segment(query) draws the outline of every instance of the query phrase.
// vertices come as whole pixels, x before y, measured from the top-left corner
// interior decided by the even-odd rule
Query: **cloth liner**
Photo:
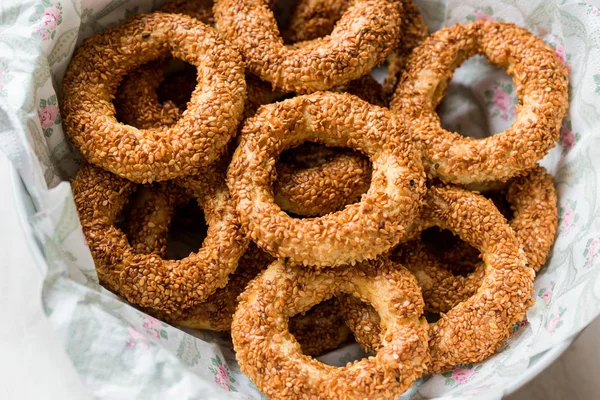
[[[184,332],[157,320],[124,303],[99,286],[93,263],[82,233],[67,179],[73,176],[82,161],[65,138],[57,102],[62,77],[76,46],[85,38],[124,21],[129,16],[154,9],[161,2],[133,0],[9,0],[0,4],[0,147],[17,168],[37,211],[30,220],[45,257],[45,264],[39,266],[45,276],[42,296],[46,314],[91,397],[117,399],[146,398],[171,398],[260,399],[265,397],[240,371],[227,335],[204,332]],[[541,163],[555,176],[559,195],[559,235],[547,265],[535,279],[536,304],[528,313],[527,320],[515,326],[513,335],[494,356],[482,363],[457,367],[448,373],[420,378],[402,399],[500,398],[507,386],[525,373],[538,355],[576,334],[600,314],[600,202],[598,190],[600,163],[600,132],[594,129],[600,122],[600,9],[578,1],[417,0],[430,30],[476,20],[510,21],[527,28],[550,44],[570,69],[570,109],[562,127],[560,142]],[[506,129],[513,120],[517,100],[512,80],[502,71],[488,65],[482,57],[473,57],[457,70],[448,93],[439,110],[445,126],[478,138]],[[354,343],[323,356],[321,360],[340,366],[364,355]]]

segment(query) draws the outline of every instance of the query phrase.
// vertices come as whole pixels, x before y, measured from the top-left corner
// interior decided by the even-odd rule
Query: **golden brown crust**
[[[240,368],[258,387],[266,395],[273,399],[340,399],[373,399],[396,398],[411,385],[423,372],[423,367],[427,359],[427,323],[421,318],[423,302],[413,277],[402,266],[395,266],[385,258],[351,267],[344,267],[314,271],[296,267],[287,267],[282,260],[276,261],[248,285],[247,289],[241,296],[232,324],[232,338]],[[375,305],[381,315],[385,332],[380,349],[376,356],[351,363],[341,368],[326,365],[302,354],[299,344],[289,332],[287,321],[291,316],[309,309],[315,304],[343,293],[350,294]]]
[[[194,181],[190,179],[189,185],[195,189],[195,196],[204,211],[209,229],[201,249],[182,260],[165,260],[156,254],[139,254],[130,246],[124,233],[114,225],[129,196],[136,190],[138,185],[89,164],[80,169],[72,184],[75,201],[86,239],[95,262],[97,273],[102,284],[120,295],[130,302],[157,311],[171,312],[194,306],[206,299],[219,288],[225,286],[231,273],[235,271],[239,258],[246,249],[248,241],[242,235],[238,219],[222,176],[217,173],[208,173]]]
[[[513,215],[510,224],[515,233],[526,255],[529,266],[538,272],[544,265],[555,240],[558,220],[557,193],[553,177],[543,167],[539,166],[528,172],[525,176],[514,178],[508,183],[506,197]]]
[[[305,93],[328,89],[361,77],[383,61],[393,49],[399,38],[400,4],[386,0],[368,0],[360,2],[345,13],[331,34],[326,37],[307,42],[301,42],[291,46],[285,46],[279,32],[275,18],[267,3],[260,0],[218,0],[213,10],[215,14],[216,26],[241,52],[251,73],[287,92]]]
[[[514,232],[490,200],[471,192],[453,187],[431,187],[427,193],[421,219],[455,232],[465,241],[482,251],[484,280],[476,293],[441,316],[439,321],[430,325],[429,351],[432,359],[428,365],[428,373],[440,373],[456,365],[481,361],[491,355],[510,334],[512,326],[523,319],[526,311],[532,304],[534,270],[526,265],[527,261]],[[358,342],[368,350],[378,349],[380,339],[379,316],[352,298],[345,297],[340,299],[345,310],[353,309],[351,317],[346,319]]]
[[[272,262],[272,258],[251,244],[240,259],[236,271],[231,276],[226,286],[217,290],[204,301],[197,305],[183,310],[177,310],[171,313],[157,312],[153,313],[156,317],[175,325],[189,328],[216,331],[230,331],[232,319],[237,303],[237,298],[244,290],[249,282]]]
[[[277,163],[277,182],[274,189],[276,201],[285,211],[304,216],[313,216],[322,215],[340,210],[345,205],[357,201],[370,185],[371,168],[368,159],[357,153],[348,153],[338,154],[332,149],[328,149],[329,156],[323,162],[308,168],[302,168],[294,163]],[[124,78],[115,100],[116,113],[122,121],[140,128],[155,128],[165,125],[172,125],[178,120],[182,110],[170,98],[159,104],[156,90],[165,78],[160,65],[156,63],[140,67]],[[244,111],[245,119],[253,116],[261,105],[269,104],[281,98],[284,94],[278,90],[273,91],[269,85],[250,75],[246,75],[248,95]],[[384,103],[380,85],[370,75],[336,89],[336,91],[352,93],[375,105]],[[184,76],[180,81],[180,90],[185,92],[190,83],[186,81]],[[178,91],[171,87],[170,94],[174,100]],[[195,81],[195,76],[189,78]]]
[[[506,23],[480,21],[464,25],[459,24],[436,32],[412,52],[390,107],[404,116],[420,145],[428,176],[447,182],[465,184],[476,182],[504,181],[534,167],[556,142],[568,101],[568,72],[552,48],[525,29]],[[462,62],[475,54],[483,54],[493,64],[504,69],[513,76],[519,101],[516,120],[508,130],[484,139],[474,139],[444,130],[435,109],[441,100],[454,71]]]
[[[380,85],[370,73],[357,79],[345,84],[337,86],[331,91],[348,93],[354,95],[371,104],[381,107],[388,107],[388,102],[386,98],[381,83]]]
[[[260,248],[277,257],[286,258],[289,262],[317,267],[342,265],[373,258],[395,246],[403,236],[419,210],[421,199],[425,191],[425,182],[420,159],[401,121],[386,109],[371,105],[351,95],[334,93],[316,93],[298,97],[262,107],[256,115],[245,122],[240,142],[228,170],[228,183],[246,232]],[[367,155],[373,163],[371,186],[360,202],[348,206],[342,211],[317,218],[305,219],[293,219],[274,203],[272,188],[275,161],[283,150],[297,146],[305,141],[311,141],[331,146],[350,147]]]
[[[292,42],[313,40],[329,34],[333,29],[336,23],[354,2],[350,0],[299,0],[291,16],[289,26],[285,33]],[[402,5],[401,33],[398,45],[388,58],[387,74],[380,95],[391,96],[396,88],[408,56],[414,48],[424,41],[428,34],[428,29],[414,0],[399,0]],[[378,105],[385,106],[385,104],[372,103]]]
[[[141,183],[163,180],[196,173],[214,161],[224,152],[242,117],[245,94],[245,84],[242,61],[237,52],[224,42],[215,30],[191,18],[174,14],[153,13],[135,16],[124,24],[94,36],[84,42],[75,53],[64,77],[61,109],[66,130],[73,142],[89,161],[123,177]],[[198,84],[184,116],[175,125],[150,130],[140,129],[117,122],[112,99],[123,76],[141,65],[166,55],[169,48],[172,55],[198,67]]]

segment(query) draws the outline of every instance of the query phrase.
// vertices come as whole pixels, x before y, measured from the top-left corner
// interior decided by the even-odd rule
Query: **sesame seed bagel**
[[[391,108],[405,117],[415,138],[419,142],[428,176],[450,183],[467,184],[478,182],[504,181],[534,167],[537,163],[554,145],[559,136],[559,131],[568,101],[568,72],[552,48],[527,30],[508,23],[480,21],[468,24],[459,24],[436,32],[412,52],[392,101]],[[505,131],[483,139],[474,139],[443,129],[436,108],[442,99],[455,69],[464,61],[475,54],[483,54],[490,63],[503,69],[513,77],[519,101],[515,123]]]
[[[557,197],[553,178],[543,167],[539,166],[532,170],[525,176],[511,179],[506,185],[506,199],[513,215],[509,223],[521,245],[526,257],[528,265],[536,272],[544,265],[555,238],[558,220]],[[434,256],[420,240],[414,240],[396,247],[393,258],[408,268],[416,277],[423,294],[427,311],[436,313],[447,312],[476,293],[480,286],[485,275],[485,262],[479,262],[471,267],[475,270],[464,276],[453,274],[450,268],[439,258]]]
[[[279,32],[276,21],[267,1],[259,0],[217,0],[214,9],[217,29],[225,35],[241,52],[250,72],[286,92],[306,93],[329,89],[360,77],[385,60],[399,40],[401,15],[401,4],[388,0],[357,0],[343,15],[330,35],[313,41],[297,43],[292,46],[285,46]]]
[[[201,249],[181,260],[165,260],[155,253],[139,254],[128,242],[124,233],[115,226],[118,216],[131,195],[137,188],[136,184],[89,164],[80,169],[72,184],[73,194],[81,222],[101,283],[130,302],[151,310],[172,312],[197,305],[227,283],[230,274],[235,271],[240,257],[246,249],[248,242],[241,233],[238,218],[221,175],[215,172],[207,173],[198,178],[189,178],[189,185],[193,188],[198,202],[204,212],[208,226],[208,233]]]
[[[62,103],[63,121],[69,136],[89,162],[102,167],[120,176],[139,183],[165,180],[198,172],[223,154],[242,117],[245,97],[245,84],[242,61],[238,53],[225,43],[214,29],[192,18],[175,14],[154,13],[138,15],[121,25],[91,37],[80,46],[70,63],[63,81]],[[166,55],[170,51],[173,56],[198,67],[198,84],[185,113],[175,124],[150,130],[137,128],[120,123],[115,119],[115,110],[112,100],[123,77],[141,65]]]
[[[333,29],[336,23],[352,4],[353,0],[299,0],[291,16],[288,28],[285,33],[292,42],[313,40],[328,35]],[[383,86],[383,92],[380,91],[379,96],[384,94],[388,96],[392,95],[400,78],[406,60],[412,49],[421,43],[427,36],[428,30],[417,5],[413,0],[398,0],[402,5],[401,32],[399,44],[395,50],[388,58],[387,74]],[[384,104],[372,103],[383,106]]]
[[[216,331],[229,331],[238,296],[252,279],[273,262],[273,258],[260,250],[252,242],[239,260],[236,271],[231,275],[226,286],[218,289],[204,301],[195,306],[183,310],[165,311],[145,310],[161,320],[183,327]],[[167,256],[167,237],[175,209],[185,204],[189,199],[184,190],[175,185],[155,184],[143,187],[137,191],[133,206],[124,223],[124,227],[129,243],[136,252],[142,254],[154,253],[163,258]],[[336,300],[332,299],[317,305],[305,315],[296,315],[290,319],[289,329],[299,342],[305,355],[317,356],[336,348],[348,339],[350,333],[349,328],[344,323],[340,307]]]
[[[434,186],[428,190],[422,214],[424,220],[452,231],[465,241],[481,251],[484,265],[482,282],[475,294],[440,316],[440,320],[430,325],[429,351],[431,359],[427,367],[429,373],[440,373],[456,365],[481,361],[494,353],[510,334],[512,326],[523,319],[527,310],[532,304],[534,270],[527,265],[527,260],[516,235],[492,202],[480,195],[459,188]],[[379,348],[381,337],[380,318],[374,310],[356,299],[345,296],[339,299],[348,314],[346,321],[360,345],[371,351]],[[418,280],[423,279],[417,275]]]
[[[400,119],[386,109],[371,105],[352,95],[325,92],[302,96],[261,107],[256,115],[244,124],[239,145],[234,154],[228,170],[228,183],[246,232],[260,248],[276,257],[285,258],[291,263],[317,267],[337,266],[374,258],[397,245],[418,213],[422,197],[426,191],[425,180],[420,158]],[[295,219],[286,214],[275,202],[272,189],[275,162],[283,150],[297,146],[306,141],[321,143],[330,146],[349,147],[367,155],[372,163],[373,171],[370,187],[359,202],[348,206],[341,211],[317,218]]]
[[[270,399],[365,399],[396,398],[410,386],[423,372],[424,364],[427,360],[427,323],[421,318],[423,302],[415,280],[405,268],[393,265],[387,258],[356,265],[315,271],[296,267],[286,266],[283,260],[276,261],[248,285],[247,289],[242,293],[232,324],[232,338],[240,368],[257,386]],[[385,332],[380,349],[376,356],[363,359],[339,368],[323,364],[303,354],[298,343],[288,329],[288,319],[295,314],[306,311],[316,304],[343,293],[350,294],[374,305],[382,317],[382,325]]]

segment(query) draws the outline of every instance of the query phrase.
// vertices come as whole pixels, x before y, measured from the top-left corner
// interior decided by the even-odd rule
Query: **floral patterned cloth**
[[[0,6],[0,146],[17,168],[38,211],[30,219],[46,261],[39,266],[46,279],[42,293],[45,310],[82,380],[93,397],[114,399],[215,398],[259,399],[264,397],[240,371],[228,338],[207,332],[184,332],[145,315],[99,287],[93,263],[82,234],[67,180],[76,170],[82,160],[65,139],[56,97],[60,96],[60,83],[75,47],[84,38],[119,23],[134,14],[157,8],[159,1],[123,0],[4,0]],[[500,398],[507,387],[522,376],[540,354],[576,334],[600,314],[600,200],[599,195],[600,149],[600,47],[600,10],[591,4],[570,0],[501,0],[417,0],[431,31],[447,25],[478,20],[509,21],[528,28],[552,46],[571,72],[571,107],[560,132],[560,142],[542,162],[556,177],[560,210],[559,235],[548,263],[536,279],[536,303],[524,321],[513,328],[514,333],[492,358],[478,365],[463,365],[445,373],[420,379],[402,398],[407,399]],[[477,138],[507,129],[515,117],[516,91],[510,77],[475,56],[458,69],[439,111],[445,126]],[[355,344],[337,350],[321,358],[332,364],[342,365],[363,355]]]

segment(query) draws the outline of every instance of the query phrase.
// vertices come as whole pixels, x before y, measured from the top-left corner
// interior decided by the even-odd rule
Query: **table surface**
[[[600,399],[600,318],[595,320],[559,358],[539,375],[518,391],[504,400],[587,400]]]

